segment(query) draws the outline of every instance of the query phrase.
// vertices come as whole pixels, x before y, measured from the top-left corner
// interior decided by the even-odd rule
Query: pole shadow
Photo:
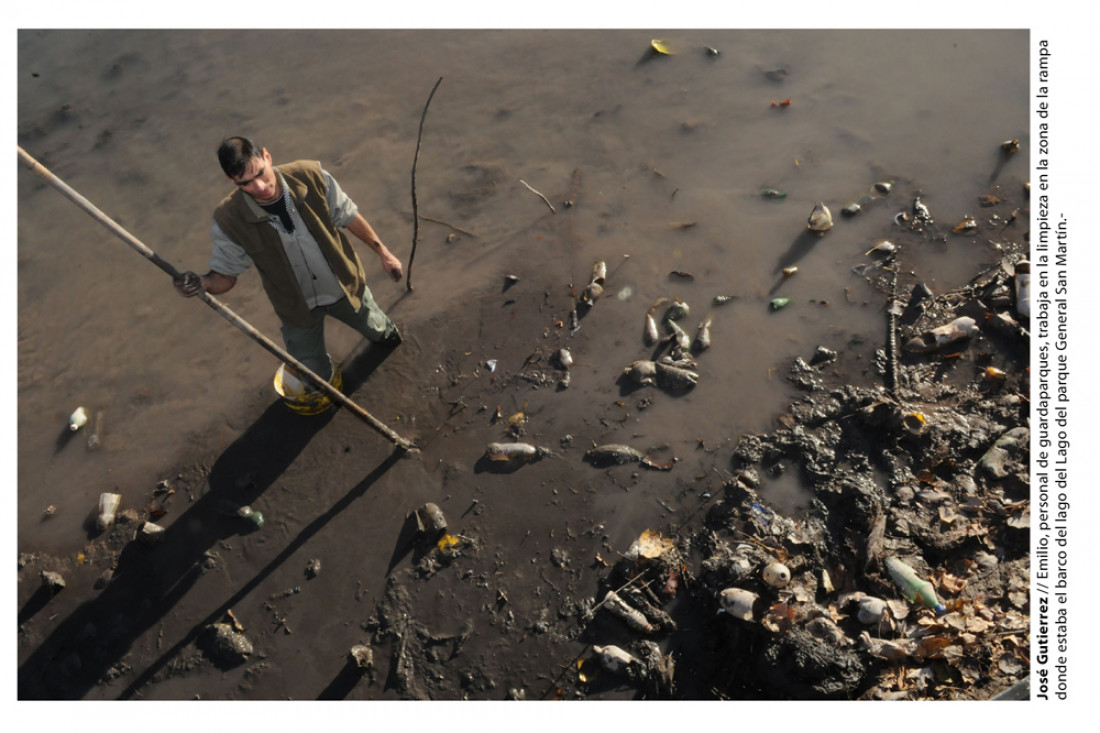
[[[96,685],[113,674],[134,643],[175,606],[203,573],[209,552],[222,540],[254,528],[230,510],[255,502],[278,480],[312,440],[333,419],[336,409],[314,416],[298,415],[277,399],[215,460],[207,479],[209,489],[164,529],[161,541],[151,546],[130,540],[120,554],[113,573],[100,594],[78,607],[43,640],[18,668],[18,699],[82,699]],[[336,504],[304,529],[276,559],[224,604],[195,626],[184,642],[191,642],[206,625],[215,621],[320,528],[362,494],[405,453],[396,447],[393,454]],[[345,391],[350,394],[363,384],[390,351],[373,345],[349,362],[345,372]],[[136,678],[121,697],[131,696],[181,648],[179,643]],[[36,595],[21,609],[20,618],[29,617],[45,606],[42,595]],[[134,524],[112,526],[111,532],[134,533]]]

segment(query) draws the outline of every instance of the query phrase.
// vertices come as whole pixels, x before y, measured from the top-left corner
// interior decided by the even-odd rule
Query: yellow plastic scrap
[[[670,55],[674,54],[675,52],[666,40],[654,39],[651,42],[651,46],[654,51],[659,54]]]
[[[449,552],[459,543],[459,539],[456,535],[445,534],[437,543],[437,549],[441,552]]]

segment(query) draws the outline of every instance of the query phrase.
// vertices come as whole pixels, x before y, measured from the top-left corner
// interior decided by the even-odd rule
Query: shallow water
[[[422,220],[411,296],[367,261],[375,294],[401,324],[444,315],[498,289],[506,271],[521,275],[517,298],[583,287],[594,259],[609,262],[607,293],[582,323],[570,409],[580,409],[628,363],[651,353],[641,343],[644,312],[658,296],[680,296],[691,305],[688,329],[713,312],[713,347],[699,358],[701,383],[682,399],[658,399],[631,428],[632,436],[685,449],[700,440],[712,446],[767,427],[796,392],[783,378],[792,355],[809,358],[817,344],[842,352],[837,370],[855,379],[876,380],[871,365],[846,358],[844,347],[853,339],[882,340],[884,297],[850,272],[916,191],[947,227],[977,211],[977,197],[999,184],[1002,197],[1020,200],[1028,150],[1028,31],[678,31],[666,37],[683,50],[674,56],[649,57],[649,31],[348,31],[344,32],[22,31],[18,39],[18,144],[178,268],[206,271],[210,210],[227,189],[212,152],[224,134],[251,134],[281,160],[316,158],[337,176],[393,251],[407,263],[412,229],[410,173],[418,122],[432,84],[444,77],[428,112],[417,170],[418,211],[473,233],[447,243],[448,227]],[[165,274],[144,262],[86,215],[21,167],[18,182],[18,516],[21,548],[72,553],[86,539],[80,528],[100,491],[152,486],[187,446],[243,430],[252,418],[241,406],[272,389],[273,359],[200,305],[177,298]],[[949,238],[947,244],[914,250],[909,266],[937,292],[958,286],[1000,257],[982,239]],[[222,300],[277,341],[277,323],[254,275]],[[65,421],[77,404],[106,414],[104,444],[98,452],[85,451],[83,432],[66,442]],[[892,195],[853,220],[838,211],[875,181],[896,179]],[[818,199],[832,207],[837,226],[815,243],[804,235],[806,217]],[[573,187],[574,170],[581,180],[568,224],[519,182],[521,178],[559,207]],[[493,332],[467,333],[468,342],[515,369],[527,354],[492,354]],[[337,329],[329,346],[338,358],[355,348],[355,338]],[[1003,166],[999,142],[1015,136],[1026,151]],[[766,306],[773,294],[792,297],[792,306],[773,314]],[[789,193],[781,202],[760,198],[763,186]],[[797,275],[783,283],[778,268],[797,263]],[[733,304],[712,306],[719,294],[738,295]],[[60,510],[48,523],[39,519],[51,503]],[[689,272],[694,280],[668,279],[672,270]],[[786,71],[778,84],[765,73]]]

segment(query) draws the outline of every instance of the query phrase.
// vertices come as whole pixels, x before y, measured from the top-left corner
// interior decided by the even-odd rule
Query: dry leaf
[[[666,552],[673,548],[673,542],[669,539],[664,538],[658,533],[652,530],[645,530],[635,543],[637,550],[639,556],[649,559],[653,559],[659,557]]]

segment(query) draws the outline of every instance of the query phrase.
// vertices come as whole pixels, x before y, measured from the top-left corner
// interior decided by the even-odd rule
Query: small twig
[[[446,226],[457,232],[473,237],[477,237],[478,235],[458,227],[446,221],[428,216],[421,216],[420,218],[426,221],[430,221],[436,223]]]
[[[645,573],[640,573],[633,577],[613,592],[617,594],[625,589],[641,577]],[[604,600],[596,604],[588,613],[589,618],[593,617],[596,611],[598,611],[606,602],[607,598],[606,594]],[[651,580],[645,582],[642,587],[648,586],[653,581]]]
[[[527,184],[524,180],[520,179],[520,183],[524,185],[530,191],[540,197],[546,204],[549,208],[552,213],[556,214],[556,210],[547,198],[541,193]]]
[[[407,291],[412,291],[411,275],[413,260],[418,240],[419,230],[418,202],[416,192],[416,167],[420,150],[424,123],[428,107],[436,90],[444,77],[440,77],[432,88],[422,112],[419,126],[417,143],[412,167],[411,178],[412,205],[414,220],[414,226],[408,270],[406,276],[406,283]]]

